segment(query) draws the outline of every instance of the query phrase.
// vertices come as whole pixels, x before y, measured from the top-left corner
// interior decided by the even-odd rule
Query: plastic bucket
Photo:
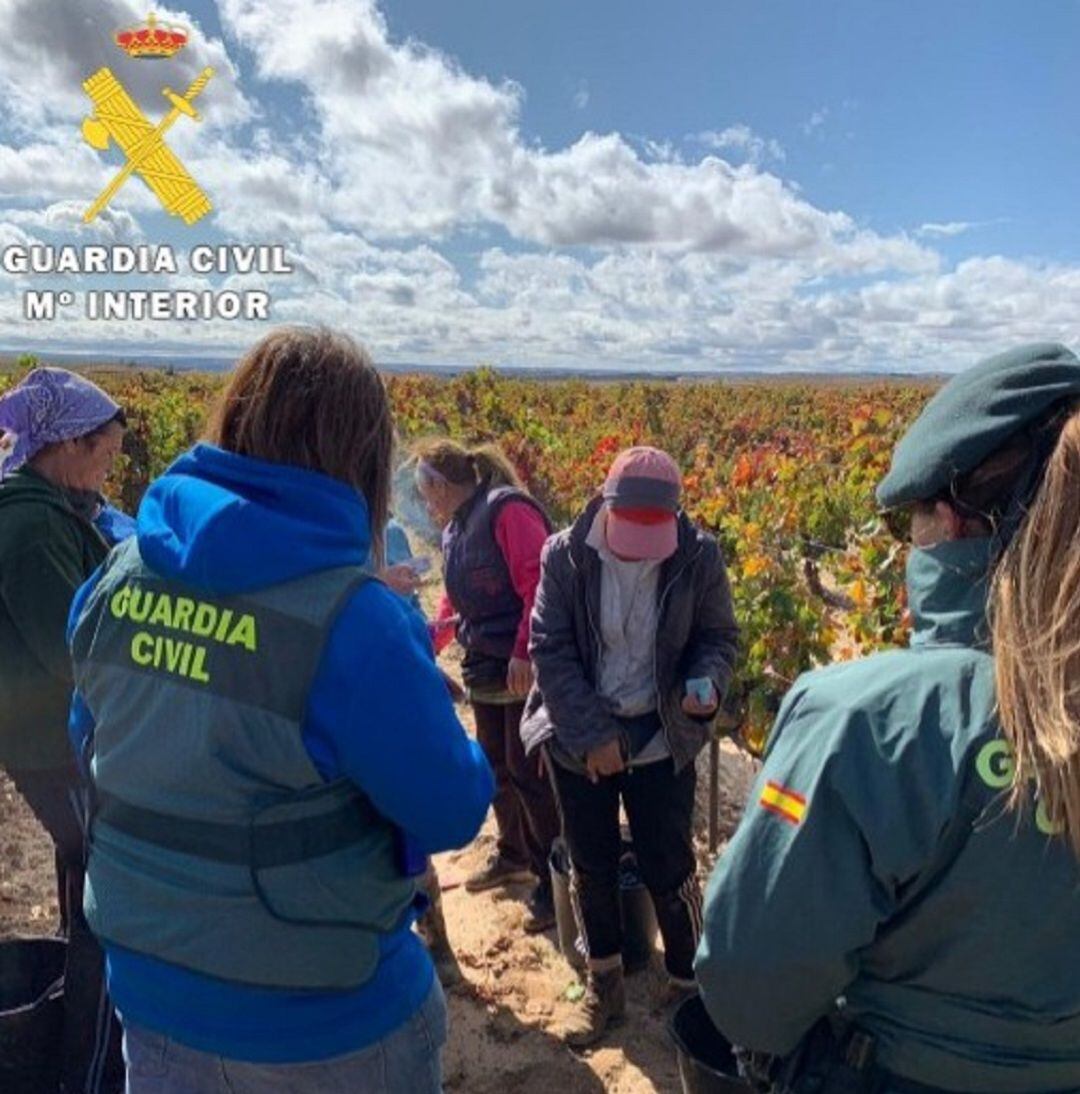
[[[0,1090],[7,1094],[37,1094],[56,1089],[59,1081],[60,1047],[63,1031],[63,975],[67,942],[53,938],[24,938],[0,942]]]
[[[748,1094],[753,1088],[738,1076],[738,1069],[731,1045],[713,1025],[699,995],[693,995],[680,1004],[669,1019],[668,1030],[676,1048],[680,1077],[684,1094]]]
[[[638,873],[631,843],[624,838],[619,871],[621,909],[623,933],[623,958],[625,970],[632,972],[646,967],[652,959],[658,927],[652,899]],[[565,843],[559,838],[553,846],[549,861],[559,946],[566,959],[577,968],[584,967],[585,957],[570,897],[570,862]]]
[[[658,928],[658,924],[652,898],[639,873],[631,842],[624,838],[620,864],[620,902],[623,930],[623,958],[625,970],[633,972],[646,967],[652,959]]]

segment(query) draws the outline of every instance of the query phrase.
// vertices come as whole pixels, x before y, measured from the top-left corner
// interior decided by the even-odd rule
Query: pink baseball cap
[[[617,456],[609,472],[603,488],[603,497],[607,507],[606,538],[609,549],[618,556],[629,559],[667,559],[676,552],[678,538],[677,518],[682,477],[676,462],[666,453],[653,447],[639,446],[624,451]]]

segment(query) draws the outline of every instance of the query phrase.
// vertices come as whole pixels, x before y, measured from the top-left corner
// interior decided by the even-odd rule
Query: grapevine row
[[[556,523],[566,523],[599,486],[614,454],[630,444],[653,444],[670,451],[684,469],[684,504],[690,516],[715,534],[725,548],[743,640],[742,666],[730,703],[754,736],[770,723],[780,698],[796,675],[814,665],[904,642],[903,553],[874,513],[873,488],[886,469],[895,440],[929,396],[929,385],[910,383],[741,383],[534,381],[479,368],[451,380],[425,375],[394,375],[387,378],[403,446],[423,434],[446,433],[468,443],[495,440],[509,453],[531,489],[548,507]],[[130,423],[123,454],[110,485],[112,496],[132,512],[149,482],[199,436],[222,377],[100,368],[92,375],[124,405]],[[34,362],[25,358],[14,371],[0,375],[0,392]]]

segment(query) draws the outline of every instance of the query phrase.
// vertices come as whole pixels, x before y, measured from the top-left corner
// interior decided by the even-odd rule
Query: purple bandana
[[[0,398],[0,479],[18,470],[47,445],[81,437],[108,423],[119,413],[120,407],[99,387],[81,376],[63,369],[46,367],[32,370],[21,383]]]

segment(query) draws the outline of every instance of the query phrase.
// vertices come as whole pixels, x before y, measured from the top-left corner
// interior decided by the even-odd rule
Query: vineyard
[[[743,640],[743,659],[731,706],[752,740],[764,732],[785,690],[799,672],[826,660],[847,658],[904,640],[903,551],[874,512],[873,488],[886,470],[895,440],[928,397],[930,385],[906,383],[702,383],[530,381],[479,369],[450,380],[418,375],[387,377],[403,449],[416,437],[443,432],[468,443],[493,440],[505,449],[558,525],[567,522],[598,488],[616,451],[631,444],[653,444],[667,449],[684,467],[684,505],[690,516],[718,536],[726,553]],[[149,482],[199,436],[210,404],[223,383],[222,377],[99,369],[93,375],[125,408],[130,422],[122,460],[109,487],[113,499],[132,512]],[[398,507],[407,518],[417,511],[404,475],[399,477]],[[1,391],[33,362],[24,358],[13,373],[0,375]]]

